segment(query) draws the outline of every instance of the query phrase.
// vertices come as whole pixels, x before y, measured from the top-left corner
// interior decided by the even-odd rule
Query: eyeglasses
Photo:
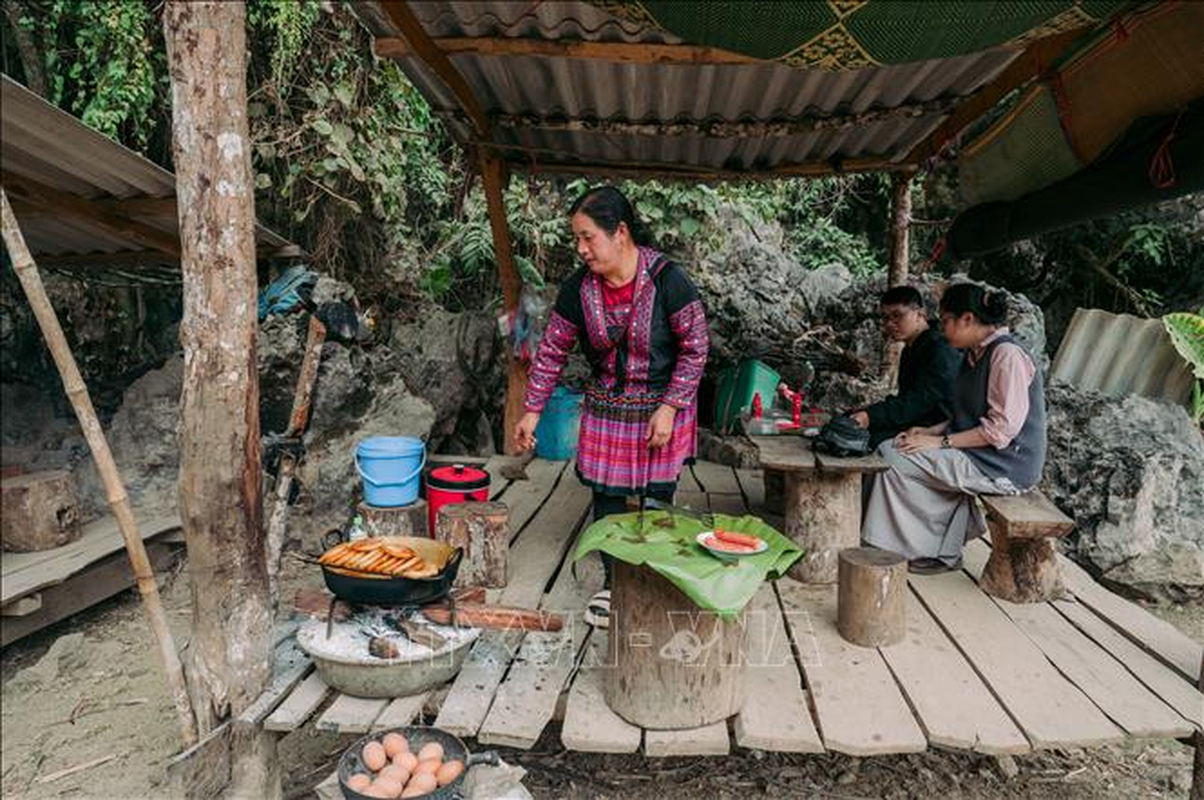
[[[911,314],[916,313],[916,309],[902,309],[883,312],[881,316],[884,322],[889,323],[897,323],[901,322]]]

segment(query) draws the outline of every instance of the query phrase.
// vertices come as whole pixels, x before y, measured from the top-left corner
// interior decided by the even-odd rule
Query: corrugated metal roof
[[[33,180],[49,189],[97,203],[100,208],[118,201],[136,201],[120,211],[124,218],[178,238],[178,221],[174,203],[136,202],[174,199],[175,175],[82,123],[78,119],[41,98],[6,76],[0,76],[0,164],[6,176]],[[132,238],[78,216],[62,213],[49,213],[21,204],[10,192],[10,200],[33,256],[56,257],[81,256],[80,262],[104,260],[100,254],[147,254],[148,248]],[[287,240],[263,226],[257,224],[256,242],[261,250],[300,254]],[[160,264],[175,267],[172,257],[165,253]]]
[[[1190,368],[1171,343],[1161,320],[1114,314],[1096,309],[1078,309],[1075,314],[1058,350],[1051,370],[1052,377],[1084,389],[1097,391],[1112,396],[1135,394],[1179,404],[1186,403],[1191,393],[1193,377]]]
[[[834,129],[733,139],[689,133],[681,135],[495,126],[494,143],[517,148],[503,155],[518,166],[553,168],[556,164],[589,163],[718,171],[763,171],[786,166],[868,158],[898,163],[945,120],[954,101],[972,94],[1006,68],[1020,51],[1001,47],[963,56],[839,72],[799,69],[772,62],[733,64],[640,64],[539,55],[493,55],[459,52],[447,54],[487,113],[637,122],[776,120],[894,109],[945,99],[951,101],[937,112],[881,119]],[[657,29],[644,28],[583,2],[509,3],[511,2],[413,2],[409,7],[431,37],[481,37],[661,44],[680,41]],[[447,122],[454,136],[463,143],[472,140],[472,131],[455,96],[421,59],[406,55],[398,59],[401,68]],[[377,38],[401,35],[377,3],[356,4],[358,14]]]

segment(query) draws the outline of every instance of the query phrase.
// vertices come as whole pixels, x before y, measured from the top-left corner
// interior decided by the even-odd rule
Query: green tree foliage
[[[33,34],[42,51],[50,100],[80,117],[85,123],[104,134],[123,141],[140,150],[146,149],[156,128],[164,122],[164,96],[166,89],[166,56],[151,4],[128,0],[28,0],[21,23]]]

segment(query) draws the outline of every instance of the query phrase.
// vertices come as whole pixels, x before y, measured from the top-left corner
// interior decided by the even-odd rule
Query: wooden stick
[[[274,506],[268,520],[265,543],[268,575],[271,586],[271,597],[278,601],[278,577],[288,515],[289,502],[296,464],[295,458],[289,453],[281,456],[277,474]],[[308,423],[320,360],[321,351],[326,335],[326,327],[315,315],[310,316],[307,340],[286,436],[299,437],[303,434]]]
[[[13,262],[14,269],[30,304],[96,463],[96,468],[104,484],[109,505],[118,523],[151,627],[156,639],[172,692],[185,746],[193,744],[197,738],[196,724],[181,664],[168,623],[151,566],[124,485],[77,365],[4,191],[0,187],[0,216],[3,238]]]
[[[315,316],[310,316],[306,347],[299,376],[288,428],[286,436],[302,436],[308,423],[320,359],[321,351],[327,332],[323,323]]]
[[[46,784],[77,773],[87,769],[101,765],[118,758],[118,754],[109,754],[109,755],[54,772],[37,778],[34,783],[41,784]]]

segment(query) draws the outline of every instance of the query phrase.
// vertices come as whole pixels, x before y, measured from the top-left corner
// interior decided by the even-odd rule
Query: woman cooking
[[[874,477],[867,493],[862,532],[865,543],[907,556],[911,572],[930,574],[959,568],[965,539],[980,536],[986,528],[974,496],[981,494],[1015,494],[1033,488],[1041,478],[1046,449],[1045,408],[1041,375],[1029,353],[1014,340],[1003,324],[1008,311],[1007,296],[965,282],[948,287],[939,304],[942,328],[949,345],[965,352],[953,389],[951,419],[927,428],[911,428],[878,447],[891,469]]]
[[[584,265],[562,285],[530,370],[524,413],[513,434],[520,452],[534,447],[536,425],[575,344],[580,341],[592,373],[581,416],[577,461],[578,477],[593,490],[593,519],[624,512],[629,495],[671,502],[683,463],[694,460],[697,423],[696,395],[707,357],[709,341],[703,306],[696,290],[682,269],[648,245],[631,204],[618,189],[609,186],[589,190],[574,203],[569,213],[576,250]],[[608,624],[611,562],[605,554],[606,588],[589,601],[586,620],[603,628]]]

